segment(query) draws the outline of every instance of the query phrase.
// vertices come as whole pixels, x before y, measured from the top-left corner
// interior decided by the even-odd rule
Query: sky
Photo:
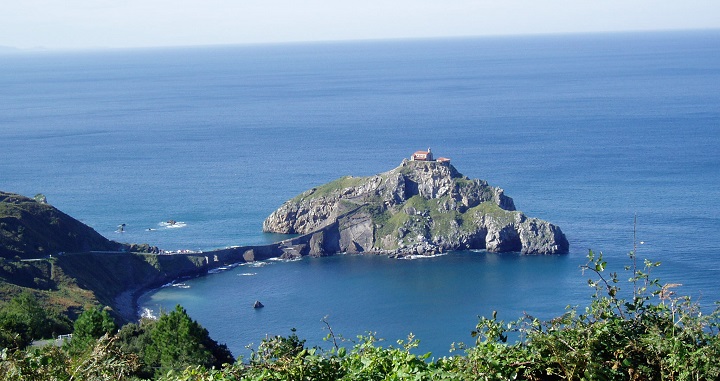
[[[71,0],[7,0],[0,3],[0,46],[24,49],[83,49],[241,44],[350,40],[541,34],[694,29],[720,29],[720,0],[415,0]]]

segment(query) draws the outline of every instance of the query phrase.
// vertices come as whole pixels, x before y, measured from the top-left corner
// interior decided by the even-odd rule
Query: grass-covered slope
[[[183,276],[195,275],[204,271],[205,257],[201,255],[158,255],[152,254],[115,252],[117,253],[83,253],[65,254],[58,257],[29,261],[19,261],[0,259],[0,308],[9,300],[24,292],[30,292],[46,306],[71,318],[76,317],[87,305],[101,305],[111,307],[114,315],[122,321],[134,320],[137,312],[135,302],[138,294],[150,288],[156,287]]]
[[[78,252],[96,250],[118,250],[122,245],[107,239],[88,226],[44,202],[16,194],[0,191],[0,257],[13,258],[17,256],[21,258],[37,258],[55,254],[59,252]]]

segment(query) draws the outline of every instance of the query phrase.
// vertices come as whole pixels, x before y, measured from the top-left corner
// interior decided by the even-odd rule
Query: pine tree
[[[234,359],[225,345],[220,345],[210,338],[208,331],[195,321],[190,318],[185,309],[178,305],[171,313],[162,315],[152,327],[150,334],[152,338],[152,343],[145,351],[145,364],[154,364],[158,367],[157,374],[163,374],[170,370],[181,370],[190,365],[201,365],[208,368],[214,366],[218,367],[225,363],[233,363]]]
[[[116,331],[117,327],[114,321],[107,310],[98,308],[93,306],[85,310],[74,323],[74,327],[73,336],[71,342],[71,347],[75,350],[80,351],[89,345],[95,343],[95,340],[107,334],[112,334]]]

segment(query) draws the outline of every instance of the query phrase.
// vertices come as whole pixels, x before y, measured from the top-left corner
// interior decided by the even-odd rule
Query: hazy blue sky
[[[23,48],[59,48],[134,47],[364,39],[553,33],[612,31],[720,28],[720,0],[442,0],[368,0],[358,1],[336,0],[5,0],[0,7],[0,45]]]

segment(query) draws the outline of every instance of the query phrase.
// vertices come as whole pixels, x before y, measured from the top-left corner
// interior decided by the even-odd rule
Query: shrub
[[[210,339],[206,330],[190,318],[180,306],[157,321],[125,326],[115,337],[103,336],[79,353],[70,353],[55,347],[11,352],[3,349],[0,373],[19,379],[122,379],[151,376],[149,369],[156,367],[155,377],[159,380],[507,380],[720,380],[720,342],[718,335],[720,307],[706,315],[690,298],[674,295],[675,284],[663,284],[649,275],[659,263],[645,261],[642,268],[637,268],[635,253],[631,252],[632,265],[626,268],[630,273],[628,290],[621,289],[618,273],[607,273],[602,254],[589,251],[587,263],[581,268],[593,274],[588,283],[594,290],[589,305],[583,309],[571,307],[561,316],[545,321],[527,315],[509,323],[498,319],[496,314],[480,318],[472,334],[476,341],[471,347],[459,346],[462,353],[433,360],[430,353],[419,355],[415,353],[418,343],[412,335],[395,346],[383,347],[373,334],[362,336],[349,348],[338,344],[338,338],[330,331],[331,349],[308,348],[296,334],[266,338],[253,352],[248,362],[234,362],[226,348]],[[143,370],[140,358],[146,362]]]

